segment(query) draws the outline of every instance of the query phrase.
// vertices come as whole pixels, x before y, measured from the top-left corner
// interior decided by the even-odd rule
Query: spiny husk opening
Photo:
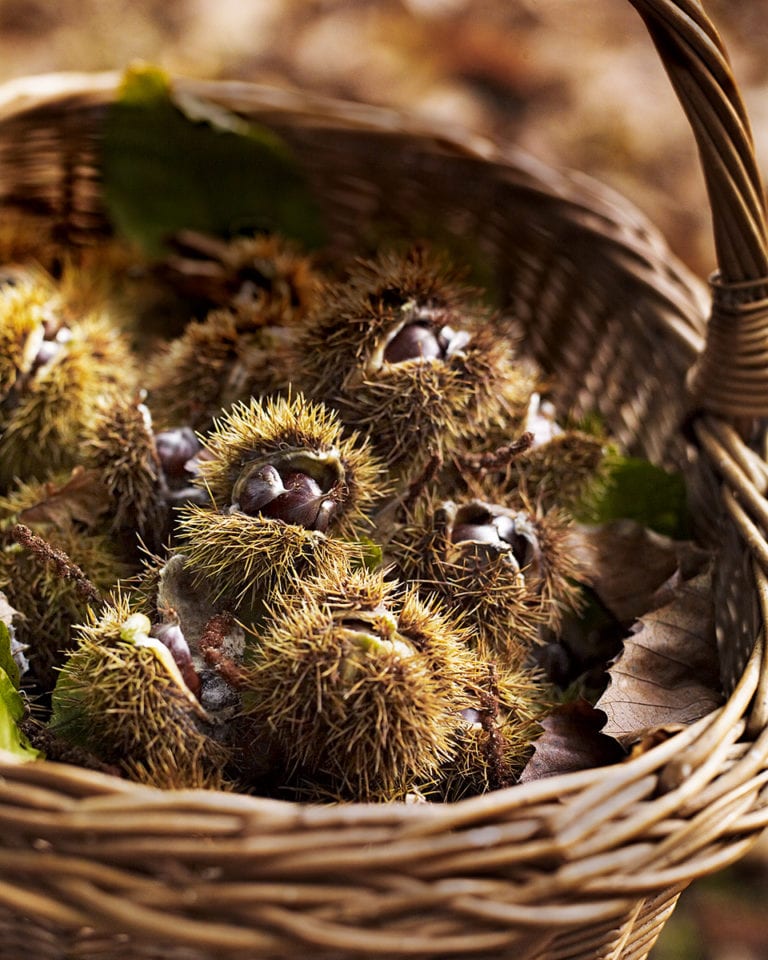
[[[327,289],[322,307],[309,317],[296,345],[298,382],[313,396],[336,408],[345,422],[366,432],[390,466],[408,464],[455,449],[476,431],[517,422],[523,415],[535,382],[527,365],[512,364],[509,340],[488,324],[488,311],[472,302],[472,291],[462,288],[445,265],[418,249],[403,257],[388,253],[373,261],[358,261],[347,279]],[[413,318],[431,318],[435,324],[467,333],[465,338],[453,337],[456,346],[442,355],[386,362],[386,354],[393,337]]]
[[[383,466],[371,453],[370,446],[355,433],[346,435],[338,418],[333,412],[298,395],[292,399],[274,398],[261,403],[253,399],[247,404],[236,404],[217,421],[212,433],[202,440],[211,458],[200,460],[200,483],[206,486],[215,502],[223,509],[236,501],[235,490],[246,475],[266,464],[301,466],[311,473],[316,472],[324,484],[332,480],[338,485],[337,509],[334,520],[334,531],[340,536],[354,536],[357,529],[366,524],[365,516],[372,506],[387,490]]]
[[[202,431],[208,430],[225,409],[238,402],[248,402],[249,398],[265,396],[287,386],[287,345],[290,335],[282,328],[260,326],[253,329],[241,329],[237,316],[232,310],[220,309],[210,312],[204,320],[190,322],[181,336],[159,350],[150,363],[147,376],[148,402],[159,426],[167,427],[183,424]]]
[[[337,574],[300,587],[290,600],[274,607],[271,622],[254,640],[246,670],[245,702],[255,720],[268,726],[285,751],[289,777],[300,781],[309,776],[342,798],[361,800],[398,800],[420,783],[432,780],[455,751],[454,737],[461,710],[471,702],[466,686],[474,681],[474,661],[464,643],[461,628],[451,629],[450,620],[410,594],[402,597],[396,584],[385,585],[381,574]],[[394,615],[397,625],[394,635],[390,626]]]
[[[188,504],[180,509],[178,519],[180,549],[197,587],[208,595],[212,602],[228,603],[237,608],[245,604],[256,605],[282,595],[296,576],[318,576],[344,562],[362,561],[364,548],[360,543],[329,536],[307,528],[264,517],[251,517],[238,512],[225,514]]]
[[[336,489],[346,487],[346,476],[343,462],[337,449],[333,448],[325,451],[306,449],[289,450],[284,455],[274,454],[264,459],[258,460],[244,468],[233,487],[232,494],[232,506],[238,505],[241,499],[241,494],[249,479],[266,465],[272,465],[281,476],[295,471],[304,474],[315,481],[323,493],[331,495]]]
[[[152,645],[139,642],[123,628],[132,615],[127,600],[118,598],[115,604],[106,608],[98,620],[92,615],[90,621],[78,628],[78,645],[64,665],[54,692],[52,729],[57,735],[89,750],[106,762],[118,766],[130,779],[167,789],[199,788],[221,789],[227,786],[221,771],[227,755],[224,748],[210,739],[202,729],[199,712],[190,703],[188,691],[182,687]]]
[[[69,328],[71,335],[57,355],[29,378],[6,413],[0,443],[0,485],[7,484],[16,476],[41,479],[76,463],[85,428],[92,420],[100,400],[111,393],[119,396],[126,391],[132,391],[135,380],[134,365],[126,339],[111,324],[107,318],[91,317]]]
[[[538,641],[539,629],[547,620],[545,611],[526,583],[519,566],[504,552],[483,553],[481,559],[470,551],[461,552],[452,541],[451,529],[457,510],[456,506],[438,501],[418,506],[412,511],[407,521],[395,531],[387,550],[401,577],[417,584],[421,593],[435,593],[457,614],[463,615],[474,628],[476,638],[483,641],[503,663],[519,665],[525,660],[532,645]]]
[[[31,371],[45,336],[45,322],[49,318],[54,290],[51,280],[41,272],[33,269],[22,274],[21,278],[0,282],[0,402],[4,401],[15,386],[18,390],[22,381]]]
[[[165,272],[178,289],[188,296],[214,306],[227,307],[237,314],[239,325],[253,327],[269,325],[292,325],[305,315],[318,296],[321,284],[311,260],[286,239],[273,235],[240,236],[226,241],[191,231],[183,231],[172,238],[176,253],[167,257],[164,263]]]
[[[545,624],[555,631],[559,629],[564,613],[578,611],[581,600],[580,583],[588,580],[588,573],[568,549],[568,540],[573,521],[567,511],[558,507],[545,508],[537,501],[531,501],[522,490],[517,490],[511,496],[494,484],[486,484],[485,491],[489,500],[479,502],[488,504],[494,510],[503,509],[515,522],[516,537],[530,542],[531,549],[521,545],[520,554],[530,557],[530,566],[521,563],[521,573],[525,579],[531,604],[542,609]]]

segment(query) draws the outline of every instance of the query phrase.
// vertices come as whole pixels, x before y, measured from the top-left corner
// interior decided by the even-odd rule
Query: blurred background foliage
[[[121,69],[135,59],[150,61],[171,71],[192,76],[255,80],[407,109],[436,124],[465,127],[516,143],[549,163],[577,169],[613,186],[636,203],[666,235],[674,251],[698,274],[706,277],[714,267],[707,203],[691,135],[639,19],[624,0],[337,0],[43,0],[0,0],[0,81],[48,71]],[[768,956],[768,842],[760,842],[743,862],[686,890],[652,955],[653,960],[755,960]],[[724,35],[753,124],[759,158],[765,170],[768,159],[768,14],[765,0],[707,0],[707,8]]]

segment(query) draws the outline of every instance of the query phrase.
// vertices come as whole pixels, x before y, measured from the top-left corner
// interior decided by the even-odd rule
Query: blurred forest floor
[[[39,0],[0,0],[0,80],[48,71],[118,69],[139,58],[185,75],[266,81],[406,109],[442,124],[464,126],[512,141],[551,164],[579,169],[613,186],[637,204],[664,231],[674,251],[702,277],[715,267],[706,197],[690,132],[641,22],[628,3],[621,0],[321,0]],[[755,960],[768,956],[768,841],[761,842],[744,862],[687,890],[652,955],[653,960]],[[707,0],[706,7],[724,35],[753,124],[758,154],[768,172],[768,8],[763,0]]]

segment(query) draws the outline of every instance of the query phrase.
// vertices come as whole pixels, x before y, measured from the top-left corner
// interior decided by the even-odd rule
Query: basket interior
[[[523,346],[550,376],[558,410],[578,417],[596,411],[627,452],[692,472],[692,491],[712,508],[722,544],[718,605],[740,621],[741,647],[726,680],[733,687],[756,631],[757,611],[734,608],[740,584],[732,571],[745,567],[739,539],[718,508],[717,485],[708,468],[703,469],[681,429],[689,409],[685,378],[703,343],[707,304],[705,288],[671,255],[659,233],[628,202],[585,178],[549,169],[514,150],[428,131],[390,112],[316,100],[256,86],[177,81],[177,92],[207,98],[278,132],[295,155],[325,216],[331,260],[368,252],[391,236],[438,242],[455,252],[471,237],[494,301],[519,321]],[[471,801],[430,817],[400,808],[387,815],[355,810],[342,821],[310,810],[290,813],[249,797],[230,811],[200,798],[150,798],[150,810],[185,814],[170,828],[163,818],[154,859],[143,788],[136,793],[135,822],[129,829],[133,789],[54,771],[36,795],[33,771],[17,790],[36,797],[39,822],[12,811],[7,819],[40,846],[74,859],[80,850],[98,862],[119,857],[125,888],[95,873],[68,884],[66,870],[45,888],[46,906],[29,912],[47,918],[37,929],[41,956],[154,957],[205,960],[213,956],[299,956],[298,942],[324,960],[381,955],[361,934],[343,944],[344,909],[327,908],[315,925],[286,920],[287,909],[227,906],[221,923],[228,928],[267,925],[274,947],[247,948],[234,936],[194,946],[194,926],[183,927],[183,942],[156,950],[149,914],[121,915],[118,900],[140,890],[137,900],[148,912],[153,880],[169,911],[188,920],[197,905],[182,899],[196,840],[193,815],[210,816],[198,832],[213,851],[223,837],[222,876],[235,887],[255,880],[234,846],[248,841],[256,852],[271,823],[295,830],[297,847],[277,871],[301,888],[313,844],[324,838],[301,896],[323,874],[334,829],[347,838],[344,854],[355,863],[353,831],[377,828],[376,858],[386,864],[390,836],[407,843],[409,829],[426,850],[433,835],[435,851],[452,831],[503,824],[518,833],[486,869],[526,891],[522,908],[483,914],[480,880],[463,891],[446,886],[423,907],[439,914],[435,922],[420,920],[417,892],[429,899],[424,883],[374,876],[357,863],[348,876],[387,898],[400,940],[389,942],[390,955],[435,957],[415,935],[455,938],[447,956],[561,958],[608,956],[644,957],[691,872],[655,864],[628,891],[635,903],[611,900],[611,857],[619,871],[634,862],[624,848],[602,849],[562,813],[568,799],[592,788],[608,806],[618,795],[626,804],[615,808],[617,819],[640,799],[655,797],[652,779],[672,757],[671,752],[634,779],[603,789],[600,771],[569,779],[561,798],[556,785]],[[81,80],[65,93],[36,93],[20,109],[18,101],[0,108],[0,204],[45,217],[55,235],[77,244],[97,243],[111,231],[99,188],[103,124],[117,80],[102,78],[95,84]],[[492,937],[488,931],[512,930],[522,910],[535,912],[533,894],[553,868],[564,867],[560,889],[541,894],[562,910],[579,884],[573,852],[557,833],[558,817],[590,856],[607,858],[603,872],[595,863],[581,921],[546,932],[546,911],[520,934]],[[97,932],[72,933],[77,913],[57,914],[50,904],[57,890],[68,902],[92,907]],[[712,851],[702,839],[702,861],[709,865],[736,855],[717,836]],[[470,951],[451,910],[473,919],[478,948]],[[449,873],[468,856],[477,837],[455,856],[443,850]],[[134,940],[104,940],[108,926],[133,930]],[[111,802],[118,813],[115,842],[105,826]],[[387,925],[387,917],[359,918],[353,909],[350,923]],[[411,896],[417,913],[403,919],[403,902]],[[630,835],[628,844],[643,865],[649,849],[636,850]],[[93,801],[90,821],[74,807]],[[48,789],[63,790],[59,808]],[[138,867],[129,865],[134,846]],[[217,933],[208,915],[210,939]]]
[[[669,251],[660,235],[629,202],[587,178],[555,171],[512,149],[500,149],[480,139],[443,136],[385,110],[309,98],[247,84],[176,81],[176,95],[201,97],[274,130],[291,149],[322,211],[329,240],[327,254],[331,261],[368,253],[394,238],[441,244],[458,258],[469,253],[492,298],[519,321],[526,348],[551,376],[557,408],[576,416],[599,411],[610,433],[628,450],[660,463],[680,465],[684,458],[679,439],[686,401],[685,376],[702,344],[707,308],[706,290]],[[55,96],[20,111],[6,110],[0,147],[0,200],[49,218],[58,233],[77,243],[97,241],[110,229],[100,193],[100,152],[106,112],[117,81],[115,77],[100,89]]]

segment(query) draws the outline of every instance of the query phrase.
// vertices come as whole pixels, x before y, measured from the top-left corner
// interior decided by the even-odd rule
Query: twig
[[[525,432],[519,438],[492,451],[474,454],[470,453],[459,456],[458,461],[462,468],[474,471],[484,472],[503,469],[515,459],[529,450],[533,445],[535,439],[533,433]]]
[[[512,781],[508,765],[504,759],[504,738],[498,727],[498,711],[499,707],[498,678],[496,667],[494,663],[488,663],[488,689],[481,691],[480,700],[482,708],[480,721],[483,729],[487,736],[486,751],[489,773],[489,785],[492,790],[503,789],[511,785]]]
[[[412,481],[399,505],[398,512],[404,516],[417,500],[424,490],[437,474],[443,465],[443,460],[440,454],[435,453],[431,456],[421,473]]]
[[[23,524],[16,524],[11,530],[12,537],[19,545],[43,562],[52,565],[57,575],[63,579],[72,581],[79,596],[87,602],[96,602],[101,600],[101,593],[80,567],[72,561],[64,551],[54,547],[43,538],[33,533],[31,529]]]

